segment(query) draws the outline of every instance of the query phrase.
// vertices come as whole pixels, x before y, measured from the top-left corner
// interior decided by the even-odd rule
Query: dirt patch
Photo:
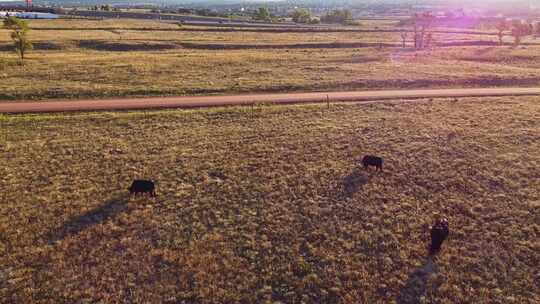
[[[470,40],[468,41],[454,41],[439,43],[436,45],[439,47],[447,47],[466,46],[494,46],[499,45],[499,43],[494,41]]]
[[[480,87],[494,87],[515,86],[520,87],[540,85],[540,77],[509,78],[493,76],[491,77],[477,77],[465,79],[447,80],[428,79],[412,80],[397,79],[383,80],[363,80],[337,84],[324,85],[316,89],[332,89],[330,88],[350,89],[369,88],[376,89],[401,88],[416,89],[429,87],[432,88],[471,87],[469,88]]]
[[[33,46],[34,50],[62,50],[66,48],[63,45],[49,42],[48,42],[33,42]],[[13,51],[13,45],[10,43],[2,43],[4,44],[0,44],[0,51],[4,51],[8,52],[9,51]]]
[[[358,64],[365,63],[380,62],[384,60],[385,60],[385,58],[377,57],[364,57],[359,56],[355,57],[343,59],[331,61],[331,63],[342,64]]]
[[[493,64],[503,64],[508,66],[525,67],[533,67],[540,68],[540,56],[529,56],[521,55],[523,56],[515,55],[499,55],[495,54],[482,56],[475,54],[470,56],[464,56],[457,58],[460,60],[472,62],[488,63]]]
[[[436,45],[439,47],[450,47],[471,46],[500,46],[500,43],[498,41],[476,40],[465,40],[463,41],[454,41],[439,43]],[[522,43],[523,46],[531,46],[540,45],[539,43]],[[512,46],[512,44],[507,43],[503,45],[506,46]]]
[[[401,47],[401,44],[397,43],[384,43],[362,42],[333,42],[329,43],[308,43],[286,44],[240,44],[218,43],[179,43],[183,47],[189,49],[216,50],[233,50],[256,49],[336,49],[359,48],[368,48],[372,47],[381,48],[394,48]],[[495,46],[499,45],[498,42],[492,41],[472,40],[474,41],[451,41],[437,44],[437,47],[453,47],[476,46]]]
[[[192,49],[219,50],[231,50],[254,49],[304,49],[347,48],[356,48],[379,47],[395,47],[399,46],[398,44],[386,43],[345,43],[336,42],[332,43],[313,43],[291,44],[221,44],[213,43],[209,44],[187,43],[181,43],[182,47]]]
[[[134,42],[113,42],[93,40],[86,40],[78,42],[78,47],[86,49],[89,49],[101,51],[124,52],[135,51],[161,51],[165,50],[176,49],[180,47],[176,44],[162,43]]]

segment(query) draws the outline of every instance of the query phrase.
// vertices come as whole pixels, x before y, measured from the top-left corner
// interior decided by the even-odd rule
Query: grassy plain
[[[11,49],[8,30],[0,30],[0,99],[94,98],[120,96],[129,96],[201,94],[221,94],[243,92],[270,92],[359,89],[498,86],[534,86],[540,84],[538,72],[540,57],[540,45],[529,45],[515,49],[505,46],[481,45],[497,42],[496,35],[436,33],[435,40],[444,43],[473,44],[469,46],[439,47],[432,51],[417,52],[390,46],[402,43],[398,32],[337,32],[287,33],[240,31],[216,31],[216,28],[180,27],[167,22],[119,19],[98,21],[80,20],[32,21],[31,39],[35,42],[35,48],[24,65],[20,65]],[[392,25],[383,20],[380,25],[371,20],[359,29],[393,29]]]
[[[0,298],[7,303],[91,303],[96,302],[167,303],[262,303],[276,301],[295,303],[539,303],[540,255],[540,104],[537,97],[419,101],[412,103],[345,104],[290,106],[260,106],[245,108],[53,115],[1,116],[0,153],[3,163],[0,179]],[[428,226],[436,215],[448,216],[452,234],[437,260],[426,260]],[[158,181],[158,198],[128,198],[125,189],[133,178],[150,178]],[[384,173],[360,170],[356,161],[365,153],[381,154],[387,161]]]

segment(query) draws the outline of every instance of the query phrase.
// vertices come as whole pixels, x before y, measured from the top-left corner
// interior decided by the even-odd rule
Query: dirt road
[[[301,93],[266,94],[219,96],[192,96],[170,97],[138,98],[109,99],[97,100],[75,100],[32,102],[0,102],[0,113],[36,113],[109,110],[163,109],[168,108],[189,108],[246,105],[257,103],[292,104],[327,102],[355,101],[360,102],[399,99],[442,98],[507,96],[540,96],[540,87],[535,88],[493,88],[471,89],[444,89],[422,90],[395,90],[373,91],[325,92]]]

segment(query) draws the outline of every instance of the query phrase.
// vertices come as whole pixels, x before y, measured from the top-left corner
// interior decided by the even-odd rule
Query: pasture
[[[81,20],[31,21],[30,39],[34,42],[35,48],[22,67],[12,50],[8,30],[0,30],[0,98],[5,100],[71,98],[100,98],[122,96],[155,96],[252,92],[320,91],[344,90],[511,86],[535,86],[540,84],[538,72],[540,57],[540,45],[533,38],[525,40],[526,45],[516,48],[495,45],[499,38],[488,31],[473,31],[465,33],[455,33],[456,29],[442,29],[433,35],[435,42],[442,45],[432,50],[418,51],[400,48],[401,40],[396,21],[368,21],[359,27],[333,28],[310,32],[274,31],[262,28],[230,29],[187,26],[180,27],[175,23],[141,20],[110,19],[101,21]]]
[[[91,303],[95,302],[168,303],[539,303],[540,227],[540,104],[537,97],[480,98],[421,100],[410,103],[398,101],[366,105],[354,104],[237,107],[220,109],[42,115],[0,116],[0,155],[3,161],[0,176],[0,299],[6,303]],[[449,218],[451,234],[436,260],[427,260],[428,227],[438,214]],[[136,177],[156,180],[158,197],[128,197],[127,188]],[[360,168],[358,161],[364,154],[377,154],[385,158],[385,170],[380,173]],[[179,50],[159,56],[178,56]]]

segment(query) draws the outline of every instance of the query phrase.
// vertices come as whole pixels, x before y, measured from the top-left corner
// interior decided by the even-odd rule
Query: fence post
[[[328,93],[327,95],[327,109],[331,108],[330,107],[330,101]]]

